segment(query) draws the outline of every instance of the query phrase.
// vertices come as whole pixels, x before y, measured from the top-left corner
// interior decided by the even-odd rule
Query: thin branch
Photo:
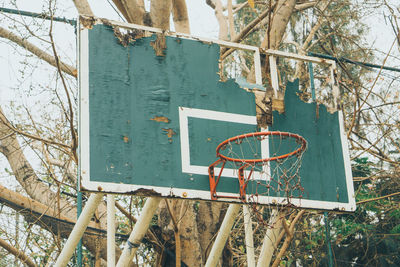
[[[0,239],[0,246],[12,254],[17,258],[23,263],[30,267],[37,267],[37,265],[22,251],[9,244],[4,240],[1,237]]]
[[[46,139],[39,136],[34,135],[23,131],[18,129],[11,124],[6,118],[2,112],[1,108],[0,110],[0,123],[4,124],[6,126],[12,131],[28,138],[42,142],[47,144],[59,146],[65,148],[69,150],[71,147],[68,145],[63,144],[58,142]],[[1,138],[5,138],[7,137],[3,137]]]
[[[305,212],[305,210],[301,210],[296,216],[292,222],[291,221],[290,227],[288,230],[289,233],[287,235],[283,245],[282,246],[274,262],[273,261],[272,267],[276,267],[279,265],[280,261],[280,260],[286,251],[289,246],[292,239],[293,238],[294,228],[297,222],[302,216]],[[284,224],[284,218],[282,221],[283,221]]]
[[[57,67],[56,59],[52,56],[39,48],[33,44],[11,32],[1,27],[0,28],[0,37],[7,39],[13,42],[22,47],[46,62],[55,67]],[[77,69],[72,66],[67,64],[60,61],[59,63],[61,71],[66,73],[76,78],[77,76]]]
[[[378,80],[378,79],[381,75],[382,69],[386,62],[390,54],[393,47],[397,40],[397,38],[395,38],[386,56],[383,61],[382,66],[379,70],[379,71],[371,87],[364,100],[358,108],[358,109],[354,111],[353,117],[348,131],[347,133],[347,137],[348,139],[356,122],[356,116],[360,111],[370,95],[376,84]]]
[[[252,21],[239,33],[230,41],[239,43],[243,39],[247,36],[247,35],[251,33],[255,26],[261,22],[270,12],[269,11],[271,10],[268,9],[263,12],[256,18]],[[222,49],[221,54],[222,54],[221,59],[223,59],[230,55],[234,50],[235,49],[228,49],[224,48],[226,49]]]
[[[399,195],[400,195],[400,192],[396,192],[396,193],[389,194],[384,196],[368,199],[360,201],[356,203],[357,205],[366,203],[379,200],[394,196]]]
[[[51,21],[49,33],[50,41],[51,39],[51,44],[55,59],[57,68],[64,88],[66,95],[69,107],[69,122],[71,135],[71,139],[72,143],[71,150],[74,160],[77,164],[78,160],[77,151],[78,143],[77,136],[74,125],[74,114],[72,102],[69,93],[67,85],[62,72],[61,67],[60,61],[56,50],[55,43],[53,37],[52,31],[53,25],[53,21]]]

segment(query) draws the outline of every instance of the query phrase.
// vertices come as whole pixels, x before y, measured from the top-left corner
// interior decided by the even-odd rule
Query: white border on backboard
[[[79,64],[78,69],[79,74],[78,79],[80,87],[80,115],[79,122],[80,139],[79,151],[80,157],[81,185],[82,189],[97,192],[101,191],[108,193],[129,193],[144,189],[151,190],[165,197],[178,197],[192,199],[196,199],[211,200],[211,196],[209,191],[188,190],[184,189],[149,186],[128,185],[124,184],[90,181],[90,136],[89,131],[90,127],[89,112],[89,50],[88,29],[84,28],[78,22],[78,60]],[[345,203],[299,199],[292,199],[290,204],[298,207],[305,208],[328,210],[354,211],[356,207],[350,161],[347,143],[347,138],[344,132],[343,117],[341,111],[338,111],[340,126],[341,139],[349,202]],[[179,37],[218,44],[222,46],[246,50],[254,52],[256,84],[261,84],[261,79],[260,48],[256,47],[223,41],[197,37],[184,34],[169,32],[163,32],[170,36]],[[336,62],[315,57],[303,56],[291,53],[273,50],[264,50],[263,52],[269,55],[287,57],[295,59],[317,63],[333,64]],[[113,24],[124,28],[135,29],[139,29],[156,33],[164,33],[159,29],[121,22],[111,21],[107,21]],[[271,197],[263,196],[258,199],[262,204],[287,204],[287,199],[284,197]],[[189,160],[189,165],[185,164],[185,168],[189,167],[188,179],[190,179],[190,174],[192,167]],[[187,117],[190,116],[196,117],[196,113],[183,114]],[[231,199],[224,199],[224,201],[231,202],[242,202]],[[224,193],[224,195],[231,196],[236,196],[239,194]],[[101,23],[101,19],[96,19],[96,23]],[[249,120],[255,120],[255,116],[253,118]],[[241,116],[246,115],[235,114]]]
[[[178,107],[179,111],[180,134],[181,146],[182,173],[208,175],[208,166],[191,165],[190,156],[190,143],[189,136],[188,117],[228,122],[252,125],[257,126],[257,121],[256,116],[253,116],[238,114],[200,109],[182,107]],[[262,153],[261,158],[267,158],[269,154],[269,150],[268,139],[263,139],[261,142],[261,151]],[[228,177],[237,178],[237,169],[224,168],[223,177]],[[259,172],[254,172],[254,178],[259,180],[263,179],[263,175]],[[215,172],[219,173],[220,168],[215,168]]]

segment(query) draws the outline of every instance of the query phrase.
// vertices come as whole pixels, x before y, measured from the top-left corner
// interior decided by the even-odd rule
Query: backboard
[[[79,26],[80,139],[80,156],[81,186],[82,190],[206,200],[211,200],[207,167],[217,158],[215,150],[219,143],[228,138],[240,134],[264,130],[257,125],[255,94],[250,90],[245,90],[234,80],[221,81],[219,60],[221,47],[232,47],[253,53],[256,73],[257,88],[262,88],[259,48],[254,47],[175,34],[160,35],[160,30],[136,25],[115,22],[111,25],[98,19],[92,26]],[[355,207],[351,170],[341,113],[330,114],[324,106],[301,102],[296,93],[299,84],[295,82],[287,85],[284,114],[274,113],[274,122],[270,130],[288,131],[302,135],[308,142],[308,149],[305,153],[301,170],[302,186],[306,189],[303,198],[293,200],[292,205],[306,208],[353,211]],[[219,190],[227,195],[235,196],[239,194],[239,186],[235,170],[228,168],[221,179]],[[283,201],[281,196],[270,195],[259,200],[262,205]],[[258,148],[263,157],[268,156],[270,143],[262,142]],[[122,35],[118,28],[128,29],[128,34]],[[231,199],[220,199],[229,202],[235,201]]]

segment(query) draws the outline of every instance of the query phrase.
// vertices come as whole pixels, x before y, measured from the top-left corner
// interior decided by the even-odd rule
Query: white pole
[[[110,267],[115,267],[115,200],[114,195],[108,193],[107,198],[107,266]]]
[[[55,267],[63,267],[67,265],[77,245],[88,225],[96,209],[101,201],[104,194],[102,193],[92,193],[89,198],[71,233],[60,254],[55,264]]]
[[[243,205],[244,220],[245,236],[246,245],[247,265],[249,267],[254,267],[256,266],[255,259],[254,244],[253,235],[252,222],[250,213],[249,208],[247,205]]]
[[[257,263],[257,267],[265,267],[270,266],[270,264],[274,250],[276,245],[276,241],[281,229],[281,220],[278,219],[280,215],[277,209],[273,209],[269,222],[269,224],[271,227],[267,230],[263,243],[259,258]]]
[[[214,243],[211,251],[208,257],[205,267],[215,267],[217,264],[219,260],[229,235],[238,213],[240,208],[240,204],[230,204],[227,212],[220,228],[216,239]]]
[[[271,77],[272,89],[273,87],[275,98],[279,97],[278,96],[279,84],[278,74],[278,71],[276,63],[276,57],[272,56],[269,56],[270,71]]]
[[[137,250],[141,243],[141,241],[146,233],[152,218],[157,209],[159,203],[161,199],[156,197],[148,197],[140,215],[133,229],[122,253],[117,264],[117,267],[124,267],[129,266],[129,264],[132,260]]]

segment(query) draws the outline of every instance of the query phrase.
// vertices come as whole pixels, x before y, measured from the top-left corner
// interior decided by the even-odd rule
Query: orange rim
[[[257,132],[240,135],[230,138],[222,142],[217,146],[216,150],[217,156],[227,161],[244,163],[248,163],[252,164],[278,160],[286,158],[294,155],[299,154],[305,151],[307,147],[307,142],[302,136],[295,134],[287,132],[271,131],[266,132]],[[234,158],[228,157],[220,153],[220,149],[227,144],[231,142],[239,140],[250,137],[256,137],[258,136],[282,136],[296,139],[301,145],[299,148],[289,153],[273,157],[261,159],[244,159]]]

